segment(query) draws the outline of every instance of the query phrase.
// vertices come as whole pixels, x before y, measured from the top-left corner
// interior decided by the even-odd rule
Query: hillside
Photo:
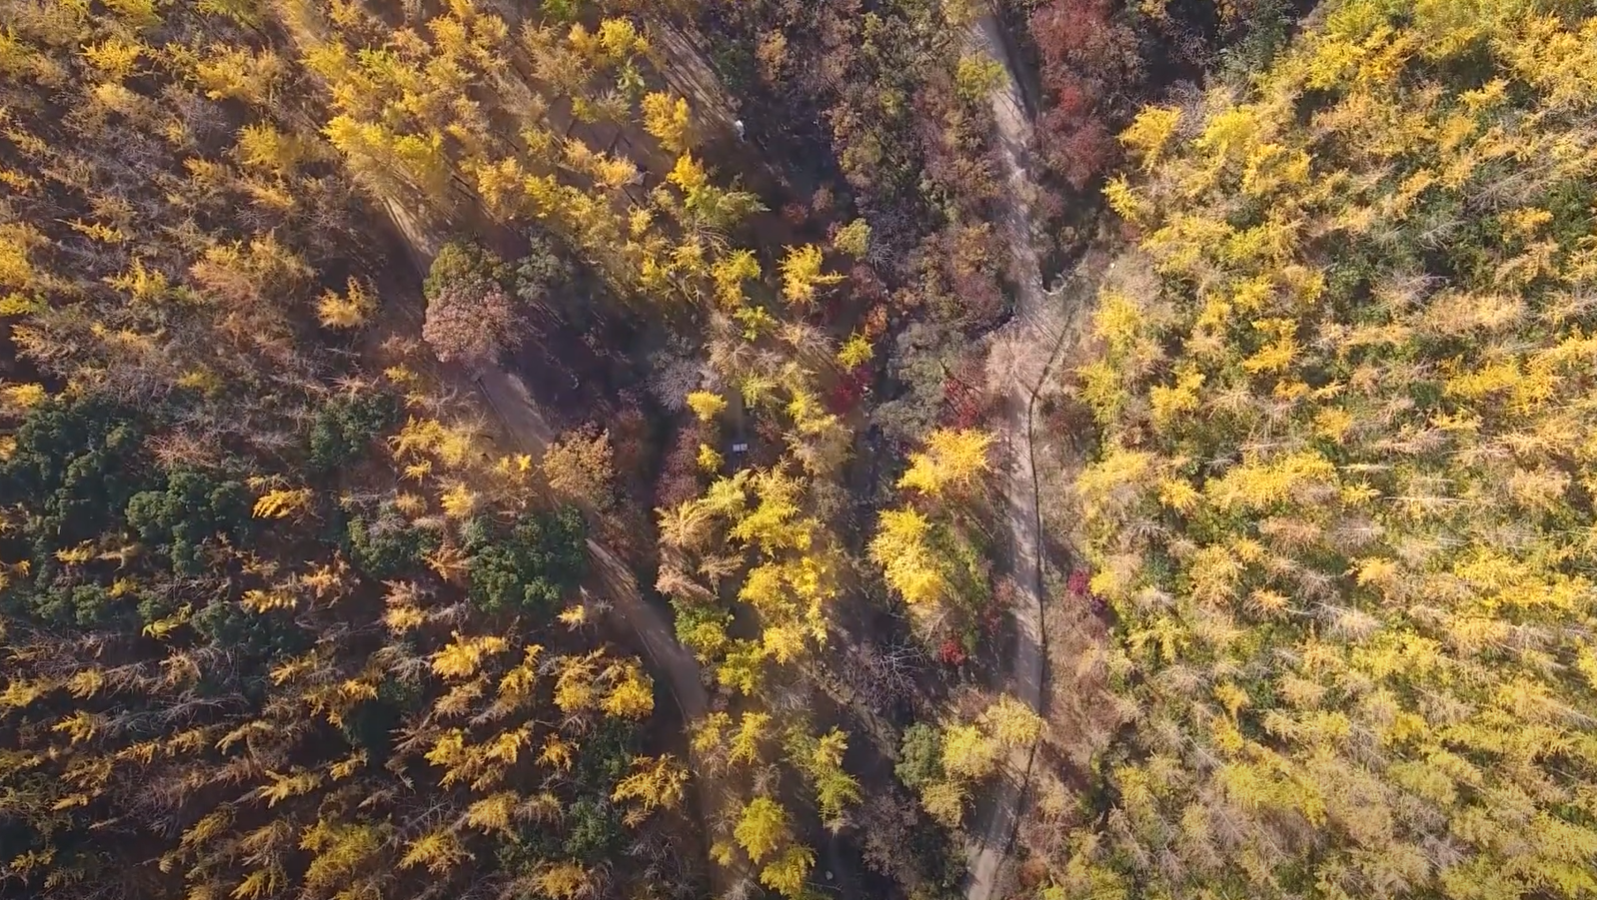
[[[1593,607],[1593,290],[1597,259],[1593,56],[1597,27],[1584,4],[1348,2],[1332,5],[1300,42],[1245,90],[1214,90],[1189,106],[1145,108],[1123,137],[1141,168],[1110,184],[1108,199],[1136,230],[1139,278],[1101,296],[1095,320],[1096,357],[1077,372],[1080,393],[1102,428],[1101,455],[1078,482],[1094,568],[1091,589],[1116,615],[1110,680],[1135,712],[1101,762],[1102,817],[1093,836],[1074,836],[1058,895],[1583,897],[1596,887]]]

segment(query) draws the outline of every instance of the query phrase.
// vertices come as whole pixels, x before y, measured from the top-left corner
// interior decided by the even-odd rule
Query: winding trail
[[[1029,202],[1037,190],[1026,168],[1033,133],[997,17],[990,11],[972,23],[967,40],[970,50],[1002,63],[1005,76],[991,93],[997,140],[996,154],[1006,183],[995,224],[1011,251],[1009,274],[1016,288],[1013,319],[996,334],[989,358],[989,380],[1001,393],[1006,414],[1000,435],[1010,457],[1002,489],[1009,540],[1008,572],[1016,587],[1015,617],[1016,645],[1008,674],[1009,690],[1033,710],[1041,711],[1045,664],[1045,635],[1043,627],[1042,532],[1033,450],[1033,410],[1036,394],[1062,341],[1063,329],[1057,298],[1045,290]],[[970,875],[965,900],[992,900],[1000,884],[1000,873],[1017,830],[1036,749],[1034,745],[1013,750],[1006,761],[1004,776],[987,809],[985,821],[976,823],[968,852]]]
[[[629,566],[605,546],[590,538],[587,542],[595,577],[623,626],[638,636],[639,641],[657,670],[666,676],[668,688],[688,724],[703,716],[708,709],[708,696],[696,660],[675,638],[674,629],[660,610],[647,603]],[[556,435],[525,383],[517,374],[492,366],[469,378],[502,424],[508,437],[523,451],[541,456]],[[419,277],[425,276],[437,251],[437,243],[409,211],[395,203],[383,204]]]

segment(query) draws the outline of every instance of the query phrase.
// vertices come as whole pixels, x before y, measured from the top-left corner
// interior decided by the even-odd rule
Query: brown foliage
[[[440,360],[446,362],[456,361],[473,366],[492,364],[501,353],[519,346],[522,339],[522,318],[513,301],[500,287],[466,281],[444,286],[429,302],[422,331],[423,336]]]

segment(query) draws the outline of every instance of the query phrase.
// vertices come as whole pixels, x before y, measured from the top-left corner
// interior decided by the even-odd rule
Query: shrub
[[[457,241],[444,243],[435,257],[423,282],[423,295],[430,302],[447,288],[464,283],[485,284],[501,280],[505,267],[500,259],[474,243]]]
[[[901,782],[913,790],[919,790],[922,785],[939,780],[944,777],[942,761],[942,736],[938,727],[922,722],[918,722],[906,729],[903,735],[899,760],[895,766],[895,773]]]
[[[128,526],[144,541],[170,556],[174,570],[186,574],[197,574],[200,570],[199,548],[205,540],[220,533],[235,537],[248,533],[251,527],[250,498],[243,484],[233,480],[219,480],[206,473],[184,470],[169,474],[165,490],[140,491],[129,499],[125,513]]]
[[[572,267],[558,252],[550,240],[535,234],[528,234],[529,246],[528,254],[516,260],[513,270],[513,283],[515,296],[526,304],[542,303],[551,291],[571,281],[573,277]]]
[[[524,517],[507,536],[498,540],[478,538],[467,548],[475,551],[469,566],[470,600],[479,608],[489,612],[518,608],[548,616],[553,614],[564,592],[577,584],[586,569],[586,527],[579,511],[573,507],[565,507],[557,512]]]
[[[375,437],[395,422],[399,411],[395,399],[388,394],[368,393],[354,396],[340,396],[331,400],[318,411],[309,428],[309,455],[312,466],[321,471],[335,470],[361,458]]]
[[[361,516],[353,517],[347,525],[346,534],[350,556],[357,568],[371,578],[379,581],[394,578],[421,565],[426,554],[436,548],[439,539],[431,532],[414,527],[396,510],[386,504],[372,520]]]

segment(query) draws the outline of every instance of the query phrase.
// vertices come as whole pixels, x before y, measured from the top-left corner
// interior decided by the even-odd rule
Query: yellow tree
[[[928,436],[925,451],[910,454],[910,466],[898,483],[899,487],[918,491],[933,497],[943,496],[950,488],[960,492],[969,489],[981,475],[990,470],[989,458],[993,437],[990,433],[972,429],[951,429],[937,428]]]
[[[807,307],[814,303],[818,288],[843,281],[843,275],[823,272],[824,258],[820,248],[812,244],[802,246],[789,248],[780,265],[783,282],[783,296],[791,305]]]
[[[907,508],[882,512],[877,532],[869,547],[870,558],[880,566],[889,585],[912,605],[933,603],[946,596],[949,586],[944,569],[928,544],[930,525],[924,516],[915,510]]]
[[[746,804],[741,811],[734,829],[734,838],[754,862],[758,863],[775,852],[782,845],[790,841],[788,813],[780,804],[768,797],[758,797]]]

